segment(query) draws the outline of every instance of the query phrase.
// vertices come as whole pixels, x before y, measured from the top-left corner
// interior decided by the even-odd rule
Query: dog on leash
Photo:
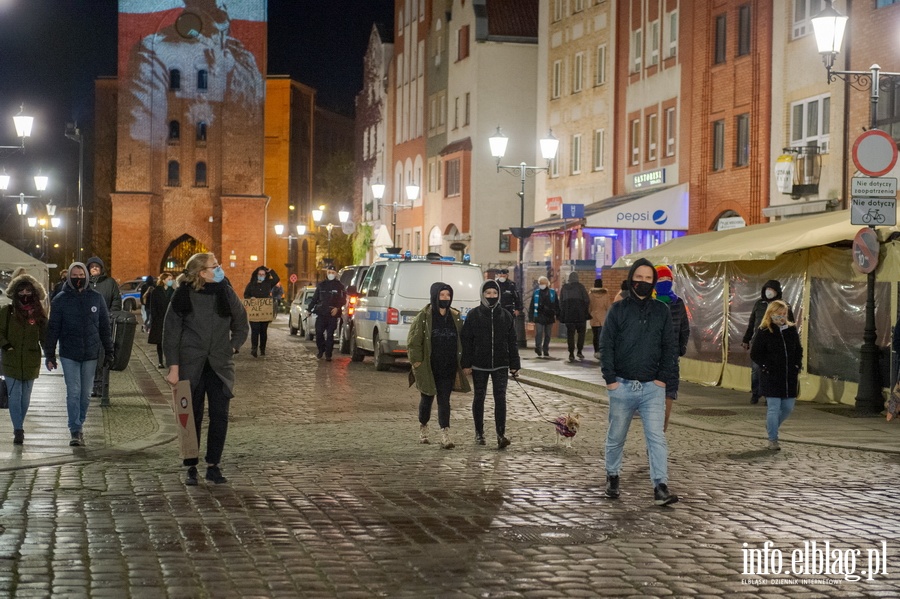
[[[556,433],[556,445],[558,446],[561,439],[565,439],[566,447],[571,448],[573,439],[577,433],[580,425],[580,414],[567,413],[566,415],[560,416],[554,421]]]

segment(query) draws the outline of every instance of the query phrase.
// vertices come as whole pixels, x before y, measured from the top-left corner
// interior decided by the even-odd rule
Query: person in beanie
[[[602,278],[596,278],[594,282],[593,288],[589,290],[591,323],[594,353],[594,358],[600,360],[599,345],[600,337],[602,330],[610,304],[610,298],[608,290],[604,288]]]
[[[317,360],[325,356],[326,361],[331,361],[334,347],[334,334],[339,321],[346,299],[346,294],[344,286],[337,278],[337,272],[333,266],[328,266],[326,270],[326,279],[318,284],[309,304],[309,311],[317,315],[315,326],[315,334],[317,349]]]
[[[657,281],[655,285],[656,299],[668,305],[670,310],[673,326],[678,344],[678,357],[685,355],[690,334],[690,325],[688,315],[684,301],[673,292],[673,273],[667,265],[658,265],[656,269],[657,273]],[[677,394],[679,387],[679,378],[671,381],[666,381],[666,408],[664,426],[666,432],[673,403],[677,398]]]
[[[528,310],[529,320],[535,323],[535,351],[538,357],[549,357],[549,347],[553,324],[560,313],[560,307],[556,291],[549,286],[549,279],[542,275],[538,281],[538,287],[533,291]]]
[[[462,357],[460,364],[466,374],[471,374],[473,379],[474,395],[472,406],[476,444],[485,445],[483,426],[484,406],[488,381],[492,380],[493,390],[495,427],[497,435],[498,448],[503,449],[511,443],[505,434],[506,420],[506,393],[509,375],[515,376],[520,368],[520,364],[513,316],[500,305],[501,292],[499,284],[492,280],[486,280],[481,287],[481,305],[469,312],[461,330]]]
[[[442,282],[437,282],[431,285],[429,303],[416,316],[408,334],[407,345],[408,358],[412,366],[412,377],[421,395],[418,412],[420,427],[420,443],[428,443],[428,424],[434,399],[438,404],[438,419],[441,430],[441,449],[451,449],[455,446],[450,435],[450,397],[452,390],[467,392],[471,389],[467,379],[460,367],[461,346],[460,335],[462,324],[459,311],[451,307],[453,292],[452,287]]]
[[[640,415],[646,441],[650,475],[654,493],[654,503],[662,506],[677,502],[679,497],[669,492],[667,462],[668,452],[664,429],[666,382],[678,379],[678,348],[669,308],[661,302],[654,300],[652,296],[658,273],[648,260],[640,258],[631,266],[627,279],[630,294],[610,308],[601,335],[601,370],[609,394],[609,421],[605,449],[607,480],[605,495],[612,500],[619,497],[619,477],[627,434],[635,412]]]
[[[273,290],[279,282],[280,278],[275,271],[264,266],[260,266],[252,275],[244,291],[244,298],[271,298]],[[254,359],[258,355],[266,356],[268,320],[259,322],[250,322],[251,336],[251,354]]]
[[[496,280],[500,290],[500,306],[517,318],[522,311],[523,307],[522,299],[516,284],[508,279],[509,269],[503,268],[498,271]]]
[[[175,276],[168,272],[163,272],[159,276],[155,285],[146,295],[146,307],[148,314],[149,330],[148,343],[157,346],[158,369],[165,369],[163,347],[163,333],[165,317],[169,304],[174,293]]]
[[[88,269],[82,262],[74,262],[69,266],[67,282],[63,290],[52,301],[44,347],[46,368],[51,371],[57,368],[56,348],[59,343],[59,356],[63,371],[67,391],[66,402],[68,417],[68,426],[71,435],[70,446],[84,446],[83,427],[90,401],[90,392],[98,366],[98,361],[102,350],[106,367],[114,362],[114,349],[106,300],[99,293],[88,287]]]
[[[12,423],[14,435],[13,444],[20,445],[24,444],[24,422],[29,406],[34,381],[39,375],[41,363],[41,343],[45,337],[47,326],[47,319],[43,304],[47,294],[42,285],[28,274],[22,274],[11,280],[6,290],[6,295],[13,301],[0,310],[0,348],[2,348],[2,370],[8,391],[9,413]]]
[[[573,271],[568,278],[568,282],[562,286],[559,296],[560,306],[560,322],[566,325],[568,350],[569,354],[568,360],[570,363],[575,361],[575,350],[580,361],[584,359],[583,351],[586,331],[586,323],[590,316],[589,310],[590,306],[590,300],[586,289],[579,281],[577,273]]]
[[[213,253],[197,253],[188,260],[185,269],[176,282],[176,288],[165,317],[163,335],[164,355],[169,368],[165,380],[173,387],[181,380],[190,381],[194,419],[198,443],[201,438],[204,404],[208,401],[209,419],[205,460],[207,465],[205,479],[215,484],[227,483],[219,467],[227,434],[230,401],[234,396],[235,369],[233,356],[247,339],[249,332],[247,315],[241,300],[226,281],[224,272]],[[188,468],[185,484],[191,486],[198,485],[197,457],[182,460]]]
[[[746,351],[751,349],[752,340],[760,325],[770,303],[774,301],[783,301],[781,283],[777,280],[769,280],[763,286],[760,293],[760,298],[755,303],[750,315],[747,328],[741,344]],[[752,351],[751,354],[751,404],[757,404],[761,396],[759,389],[759,365],[752,361]],[[794,322],[794,316],[791,308],[788,303],[788,321]]]

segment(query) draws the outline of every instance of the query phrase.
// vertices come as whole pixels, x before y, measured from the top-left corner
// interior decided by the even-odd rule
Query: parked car
[[[315,314],[310,314],[308,310],[308,305],[315,291],[315,286],[308,286],[300,289],[297,294],[290,307],[289,314],[289,331],[290,335],[297,335],[298,333],[310,340],[314,338],[315,326]]]
[[[339,272],[340,281],[345,284],[347,299],[342,315],[342,320],[340,334],[340,342],[339,349],[342,354],[350,354],[350,340],[354,332],[354,327],[353,320],[359,297],[358,290],[369,267],[368,265],[347,266]]]
[[[142,277],[124,282],[119,287],[122,299],[122,309],[126,311],[132,311],[140,308],[141,302],[141,298],[140,287],[144,284],[146,277]]]
[[[407,356],[407,338],[410,326],[418,312],[430,302],[430,289],[433,282],[443,281],[454,289],[453,307],[459,310],[463,318],[480,303],[480,291],[484,278],[480,266],[433,254],[424,257],[384,255],[370,266],[359,290],[359,297],[354,316],[355,333],[350,339],[351,361],[362,361],[367,354],[373,355],[377,371],[387,370],[396,358]]]

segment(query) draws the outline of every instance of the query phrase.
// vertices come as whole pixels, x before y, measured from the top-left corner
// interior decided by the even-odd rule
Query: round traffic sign
[[[873,229],[867,227],[859,230],[856,235],[852,244],[853,266],[858,272],[865,274],[873,272],[877,268],[879,257],[879,244],[876,233]]]
[[[298,275],[295,273],[290,275],[289,279],[291,283],[296,283],[298,280]]]
[[[892,170],[898,159],[898,152],[896,142],[884,131],[873,129],[867,131],[858,137],[852,149],[852,159],[857,168],[866,175],[873,177],[880,177]]]

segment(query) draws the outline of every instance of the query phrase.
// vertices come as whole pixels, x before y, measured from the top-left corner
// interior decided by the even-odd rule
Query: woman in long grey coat
[[[190,258],[183,273],[177,278],[177,287],[166,314],[163,333],[163,347],[169,370],[166,379],[173,387],[181,380],[190,380],[195,424],[199,442],[202,423],[205,397],[209,404],[209,419],[206,457],[206,480],[219,484],[227,482],[219,467],[228,427],[228,411],[235,380],[233,355],[247,339],[249,332],[248,319],[242,303],[228,283],[224,281],[224,272],[213,253],[199,253]],[[186,480],[187,485],[198,485],[197,458],[184,460],[184,465],[189,467]]]

